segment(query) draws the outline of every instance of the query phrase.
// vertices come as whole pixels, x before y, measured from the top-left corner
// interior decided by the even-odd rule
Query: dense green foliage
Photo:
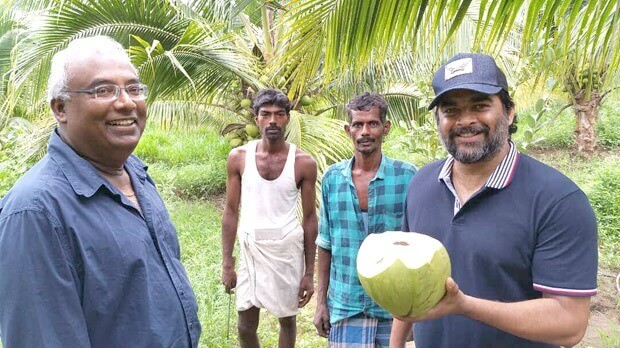
[[[149,172],[156,180],[159,186],[165,190],[169,190],[181,198],[192,199],[199,199],[221,194],[225,191],[226,171],[226,158],[230,147],[223,138],[212,130],[207,128],[199,128],[192,130],[183,130],[172,132],[150,127],[141,140],[135,152],[139,157],[149,165]]]
[[[596,173],[595,181],[588,193],[592,205],[596,212],[599,225],[599,236],[601,251],[601,259],[602,263],[611,265],[616,268],[620,268],[620,157],[606,160],[605,165],[600,168]]]
[[[542,139],[534,146],[539,149],[554,149],[569,148],[573,146],[575,139],[575,120],[573,112],[570,108],[566,109],[558,115],[556,114],[560,107],[557,106],[545,114],[541,122],[548,122],[535,134],[535,138]],[[620,146],[620,114],[618,110],[620,103],[609,100],[609,102],[602,104],[600,109],[599,120],[596,126],[596,131],[600,145],[604,149],[611,149]],[[522,133],[517,133],[516,142],[522,138]],[[527,114],[533,112],[529,109],[523,111],[522,114]],[[520,129],[527,126],[519,124]]]

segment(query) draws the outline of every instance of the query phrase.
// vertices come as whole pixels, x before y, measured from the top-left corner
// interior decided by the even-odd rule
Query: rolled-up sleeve
[[[67,244],[56,222],[43,211],[24,210],[6,215],[0,222],[0,327],[3,343],[6,347],[89,347],[90,343],[85,321],[81,308],[79,291],[80,287],[77,274],[67,255]]]

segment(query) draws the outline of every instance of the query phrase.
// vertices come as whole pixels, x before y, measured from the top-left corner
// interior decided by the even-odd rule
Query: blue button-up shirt
[[[322,181],[322,202],[320,210],[319,233],[316,241],[318,246],[331,252],[330,278],[327,303],[330,313],[330,320],[332,324],[361,313],[376,318],[388,319],[392,316],[376,304],[365,292],[359,281],[356,266],[357,255],[362,242],[369,233],[379,233],[387,231],[400,231],[404,212],[405,197],[408,185],[416,171],[415,167],[408,163],[395,160],[383,156],[377,173],[368,186],[367,226],[364,222],[351,172],[354,159],[332,165],[325,172]]]
[[[146,173],[146,166],[133,154],[125,164],[142,210],[142,215],[119,190],[104,179],[90,163],[79,156],[53,132],[47,155],[21,178],[0,203],[0,325],[4,346],[12,347],[197,347],[201,328],[197,316],[197,302],[180,259],[180,250],[176,231],[152,180]]]

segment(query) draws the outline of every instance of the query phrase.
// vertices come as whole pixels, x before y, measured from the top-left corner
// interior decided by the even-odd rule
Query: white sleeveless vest
[[[250,234],[254,234],[254,238],[258,240],[269,239],[279,239],[296,228],[299,223],[296,210],[299,193],[295,178],[295,158],[296,148],[295,144],[290,144],[287,159],[282,172],[279,177],[273,180],[267,180],[260,176],[256,163],[256,150],[259,140],[255,140],[246,144],[245,168],[242,175],[241,198],[240,231]]]

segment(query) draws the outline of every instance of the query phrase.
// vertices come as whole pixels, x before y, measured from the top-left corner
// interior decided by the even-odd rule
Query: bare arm
[[[407,322],[399,320],[400,319],[395,318],[393,322],[390,337],[390,348],[401,348],[405,347],[405,345],[407,338],[411,337],[412,329],[412,323]]]
[[[329,311],[327,307],[327,297],[329,285],[329,274],[331,262],[331,251],[320,247],[318,249],[318,265],[317,274],[318,278],[317,295],[317,306],[314,320],[314,324],[319,335],[325,337],[329,335],[330,326],[329,315]]]
[[[227,161],[226,203],[222,218],[222,282],[227,293],[231,293],[236,286],[235,259],[234,261],[233,252],[237,229],[239,214],[239,207],[241,192],[241,162],[242,164],[246,153],[240,149],[235,149],[230,152]]]
[[[586,330],[590,312],[590,297],[572,297],[555,295],[543,293],[543,298],[510,303],[504,303],[477,298],[464,294],[451,277],[446,282],[447,293],[437,306],[423,316],[416,318],[398,318],[411,322],[435,319],[450,314],[459,314],[492,326],[517,336],[531,340],[569,347],[577,344],[583,337]]]
[[[318,231],[318,221],[316,211],[316,192],[317,166],[315,161],[309,155],[305,154],[295,163],[299,163],[298,172],[302,173],[301,182],[301,194],[303,215],[302,226],[304,233],[305,273],[300,284],[299,299],[299,308],[306,305],[314,293],[314,266],[316,255],[316,239]]]

